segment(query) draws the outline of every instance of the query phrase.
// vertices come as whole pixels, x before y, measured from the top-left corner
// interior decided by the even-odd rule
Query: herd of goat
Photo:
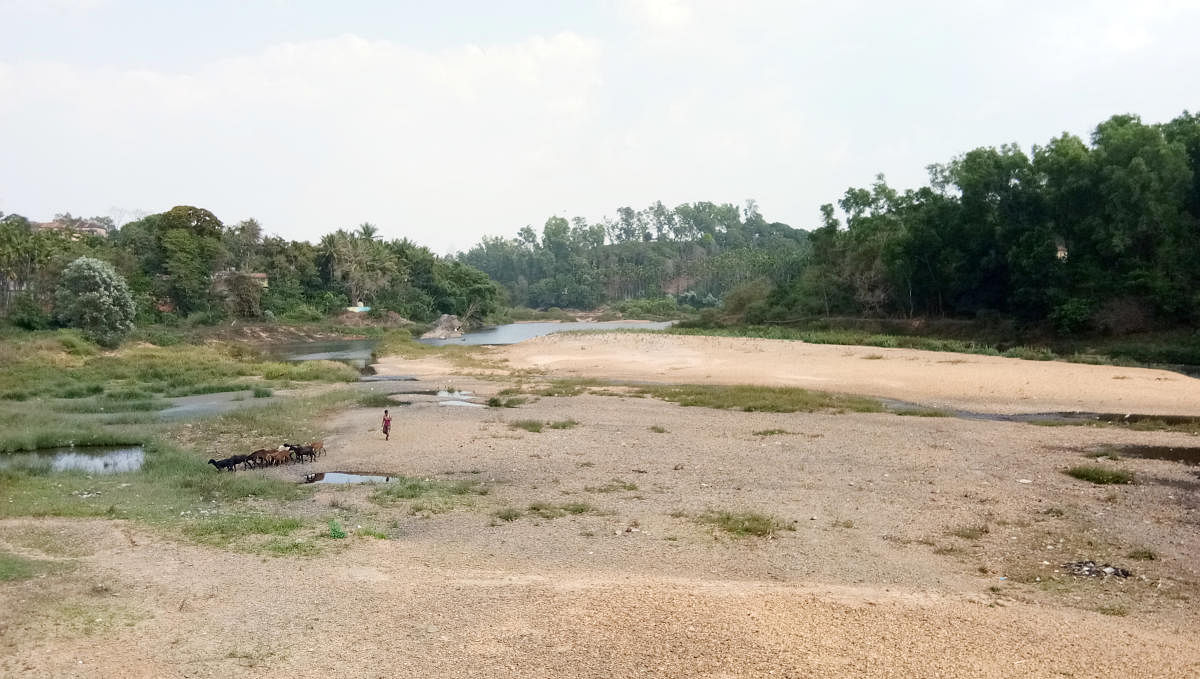
[[[241,464],[245,470],[262,467],[315,460],[316,457],[325,453],[325,448],[322,441],[314,441],[307,444],[283,444],[276,449],[263,449],[257,450],[247,455],[235,455],[219,460],[211,459],[207,462],[219,470],[235,471]]]

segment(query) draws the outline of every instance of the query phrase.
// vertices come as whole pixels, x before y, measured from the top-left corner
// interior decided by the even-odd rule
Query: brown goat
[[[269,463],[268,455],[275,451],[268,449],[260,449],[249,454],[246,464],[251,467],[264,466]]]
[[[269,452],[266,456],[268,463],[274,465],[285,464],[289,462],[291,454],[289,450],[277,450]]]
[[[311,441],[308,445],[316,455],[323,455],[326,451],[322,440],[318,440],[316,441]]]

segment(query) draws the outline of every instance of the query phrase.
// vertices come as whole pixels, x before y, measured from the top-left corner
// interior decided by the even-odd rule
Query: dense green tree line
[[[459,260],[483,271],[505,287],[513,305],[535,307],[568,307],[589,309],[618,300],[676,295],[693,304],[716,299],[739,284],[764,276],[787,283],[798,271],[807,251],[806,233],[780,223],[767,223],[751,200],[743,207],[705,202],[666,208],[660,201],[643,210],[621,207],[616,218],[590,224],[583,218],[550,217],[539,235],[530,227],[522,228],[516,238],[487,237],[469,251],[459,254]]]
[[[929,186],[901,193],[888,186],[882,175],[870,188],[850,188],[838,203],[846,221],[842,224],[833,205],[821,206],[824,224],[810,233],[811,255],[800,274],[790,282],[775,281],[764,296],[745,305],[743,321],[759,322],[817,315],[1004,317],[1064,333],[1091,331],[1122,333],[1200,321],[1200,116],[1186,113],[1167,123],[1150,125],[1131,115],[1115,116],[1097,126],[1089,142],[1066,133],[1026,153],[1014,145],[972,150],[946,164],[931,166]]]
[[[34,328],[48,324],[55,290],[68,264],[82,255],[110,262],[128,283],[140,322],[171,322],[182,317],[201,322],[230,317],[254,318],[275,316],[293,320],[314,320],[360,302],[382,311],[392,311],[416,321],[429,321],[446,312],[475,322],[496,311],[502,292],[484,273],[454,259],[440,257],[406,240],[383,241],[371,224],[327,234],[318,245],[263,235],[261,226],[253,219],[227,226],[206,209],[182,206],[123,225],[107,237],[70,230],[37,229],[20,215],[0,216],[0,308],[11,321]],[[71,225],[69,214],[56,220]]]

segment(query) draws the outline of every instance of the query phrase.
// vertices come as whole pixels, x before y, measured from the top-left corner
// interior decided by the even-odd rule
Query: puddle
[[[144,460],[144,449],[140,446],[97,446],[95,447],[70,447],[46,449],[31,452],[0,455],[0,469],[17,469],[44,470],[53,472],[78,471],[93,474],[111,474],[135,471],[142,467]]]
[[[452,391],[440,390],[436,392],[436,396],[444,398],[450,398],[462,400],[473,395],[473,392],[467,391]]]
[[[332,484],[384,483],[400,478],[399,476],[374,475],[340,472],[325,472],[305,475],[303,483]]]
[[[446,400],[437,402],[439,406],[468,407],[473,407],[482,408],[486,407],[485,405],[461,400]]]
[[[1144,459],[1152,459],[1169,461],[1192,465],[1200,465],[1200,447],[1177,447],[1138,445],[1114,446],[1104,446],[1104,452],[1112,452],[1122,456]]]
[[[328,360],[345,363],[361,371],[367,369],[372,360],[373,352],[377,342],[369,339],[352,340],[341,339],[337,340],[322,340],[283,344],[269,347],[269,353],[286,361],[293,362]]]

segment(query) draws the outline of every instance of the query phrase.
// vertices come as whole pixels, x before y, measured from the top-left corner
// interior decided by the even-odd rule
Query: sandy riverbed
[[[381,440],[376,409],[351,409],[326,422],[329,453],[313,464],[272,469],[282,479],[331,470],[396,473],[425,478],[478,481],[490,490],[429,512],[409,502],[380,507],[362,486],[323,487],[301,509],[317,521],[339,516],[386,531],[388,540],[352,536],[318,558],[266,558],[176,542],[125,522],[28,519],[0,522],[0,547],[32,556],[48,556],[18,538],[31,528],[56,533],[77,551],[75,570],[40,582],[0,585],[0,675],[84,677],[474,677],[1135,676],[1190,677],[1200,673],[1195,600],[1200,594],[1200,484],[1192,466],[1127,458],[1113,464],[1138,475],[1138,485],[1103,488],[1070,478],[1061,471],[1103,446],[1142,443],[1171,446],[1200,445],[1184,434],[860,414],[771,414],[687,408],[650,399],[602,395],[538,398],[512,409],[446,407],[434,395],[396,395],[394,440]],[[799,377],[823,376],[843,390],[863,393],[1001,412],[1065,408],[1099,410],[1137,393],[1136,410],[1161,411],[1155,384],[1180,396],[1196,393],[1187,378],[1153,371],[1008,361],[980,370],[1034,390],[1007,400],[1000,385],[965,375],[996,360],[940,354],[748,341],[615,335],[548,338],[489,352],[512,367],[608,378],[798,384]],[[439,362],[392,360],[379,372],[420,376],[396,388],[417,392],[453,385],[484,398],[509,385],[505,379],[476,379]],[[734,539],[697,519],[706,513],[725,510],[770,513],[785,525],[774,537]],[[1056,572],[1064,561],[1086,558],[1117,562],[1136,571],[1129,580],[1073,579]],[[509,426],[519,419],[578,422],[571,428],[531,433]],[[529,505],[587,504],[579,515],[539,518]],[[1045,372],[1069,371],[1087,393],[1053,391]],[[813,349],[827,349],[820,373],[796,365]],[[906,379],[914,391],[880,392],[877,385]],[[1154,550],[1156,561],[1137,561],[1126,556],[1138,548]],[[504,507],[524,512],[510,523],[493,517]]]
[[[1200,380],[1169,371],[1018,359],[904,349],[812,344],[795,341],[614,333],[551,335],[497,350],[513,368],[528,368],[563,376],[578,376],[677,383],[752,384],[799,387],[890,398],[927,405],[997,413],[1026,413],[1072,411],[1200,415]]]

